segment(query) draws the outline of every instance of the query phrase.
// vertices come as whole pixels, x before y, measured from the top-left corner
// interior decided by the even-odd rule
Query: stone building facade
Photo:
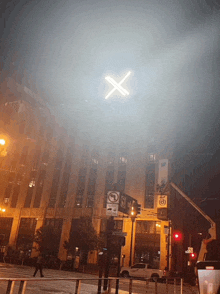
[[[67,253],[63,246],[64,241],[68,240],[74,221],[82,216],[91,216],[94,227],[99,234],[106,231],[106,198],[107,192],[113,189],[115,182],[119,189],[137,200],[141,205],[141,214],[137,217],[134,225],[133,252],[133,262],[146,261],[150,262],[161,268],[165,268],[167,264],[167,236],[164,227],[168,225],[167,221],[159,220],[157,216],[157,197],[156,186],[161,176],[160,171],[161,159],[166,158],[151,147],[143,148],[139,146],[119,146],[115,143],[98,146],[86,140],[80,139],[75,130],[64,125],[58,114],[53,110],[32,90],[10,78],[3,82],[2,88],[3,102],[0,106],[0,137],[4,139],[6,143],[1,151],[0,164],[0,175],[1,187],[0,192],[1,208],[5,209],[0,218],[0,233],[3,237],[4,245],[16,246],[21,238],[28,235],[33,236],[36,230],[46,223],[57,227],[60,233],[60,239],[57,245],[57,256],[62,260],[67,259]],[[132,223],[130,216],[120,213],[115,217],[117,229],[127,233],[126,244],[122,249],[123,258],[123,264],[128,266],[130,257]],[[97,252],[91,252],[88,256],[88,262],[97,263]],[[165,160],[168,169],[168,161]],[[164,181],[169,174],[165,175]]]

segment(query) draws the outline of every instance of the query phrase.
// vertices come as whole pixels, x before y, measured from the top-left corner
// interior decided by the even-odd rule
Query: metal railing
[[[72,294],[80,294],[81,288],[81,284],[86,281],[97,281],[97,294],[103,293],[108,294],[112,293],[112,289],[116,294],[116,290],[112,288],[114,281],[121,280],[117,278],[108,278],[108,290],[101,292],[102,285],[102,281],[104,281],[104,278],[101,279],[97,278],[0,278],[0,282],[8,282],[7,287],[5,294],[15,294],[15,283],[19,284],[17,294],[25,294],[27,283],[35,282],[66,281],[70,281],[75,282],[73,287]],[[163,293],[166,294],[170,293],[177,294],[183,294],[183,279],[177,278],[166,278],[162,284],[164,289],[163,288]],[[158,289],[158,282],[157,279],[154,283],[154,287],[149,288],[151,279],[145,279],[146,285],[146,293],[159,294]],[[127,293],[132,294],[133,292],[133,283],[134,279],[130,278],[129,280],[128,291]],[[179,286],[177,292],[177,281]],[[172,289],[170,288],[172,284]]]

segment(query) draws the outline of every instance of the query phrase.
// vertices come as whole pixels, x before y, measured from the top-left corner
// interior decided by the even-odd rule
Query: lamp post
[[[130,252],[129,266],[132,266],[133,260],[133,239],[134,229],[134,225],[136,217],[137,212],[135,210],[134,206],[131,207],[131,212],[130,212],[132,224],[131,233],[131,237]]]

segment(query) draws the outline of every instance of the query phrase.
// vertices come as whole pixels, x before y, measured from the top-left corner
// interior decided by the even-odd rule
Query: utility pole
[[[107,251],[105,261],[105,265],[104,276],[105,280],[104,281],[103,290],[107,290],[108,281],[110,265],[111,253],[111,245],[112,235],[114,228],[114,218],[112,215],[107,221],[107,226],[106,230],[107,238],[106,245]]]

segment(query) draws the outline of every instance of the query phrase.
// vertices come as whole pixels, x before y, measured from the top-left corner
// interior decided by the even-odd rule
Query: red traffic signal
[[[197,258],[197,254],[195,253],[190,253],[190,258],[191,260],[195,260]]]
[[[182,233],[180,232],[176,232],[178,231],[174,232],[173,233],[173,238],[175,242],[179,242],[182,241],[183,237]]]

